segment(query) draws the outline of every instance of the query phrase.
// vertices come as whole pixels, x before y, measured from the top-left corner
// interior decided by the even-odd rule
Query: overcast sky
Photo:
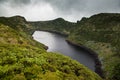
[[[103,12],[112,13],[120,13],[120,0],[0,0],[0,16],[8,16],[6,17],[18,15],[24,16],[27,20],[32,21],[50,20],[60,17],[64,18],[66,20],[73,22],[75,22],[85,16],[86,17],[88,17],[95,14],[100,13],[105,13]]]

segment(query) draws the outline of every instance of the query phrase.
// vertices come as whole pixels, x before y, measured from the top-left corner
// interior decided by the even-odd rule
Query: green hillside
[[[51,30],[56,31],[62,33],[68,34],[68,36],[67,40],[78,45],[83,45],[91,49],[96,52],[99,56],[99,60],[100,58],[102,65],[102,69],[104,70],[103,74],[104,72],[105,79],[110,80],[119,80],[120,78],[120,44],[120,36],[119,38],[120,32],[120,14],[114,13],[100,13],[102,14],[97,14],[92,16],[88,18],[82,18],[82,20],[78,21],[76,22],[78,23],[74,23],[66,22],[66,21],[62,19],[58,19],[50,21],[34,22],[29,22],[32,26],[38,30]]]
[[[112,14],[103,13],[99,14],[92,16],[89,18],[84,18],[80,21],[78,22],[76,26],[78,27],[76,31],[75,29],[71,34],[68,39],[79,44],[85,45],[86,46],[90,48],[99,54],[99,57],[102,63],[103,67],[102,67],[104,71],[106,78],[107,79],[115,80],[119,80],[120,78],[120,51],[119,53],[120,47],[120,36],[119,38],[120,32],[120,14]]]
[[[70,58],[63,55],[54,53],[46,52],[46,48],[44,45],[37,42],[32,39],[30,34],[36,29],[27,23],[25,19],[19,16],[15,16],[10,18],[1,17],[0,20],[0,80],[102,80],[97,74],[88,69],[84,66],[76,61],[71,59]]]

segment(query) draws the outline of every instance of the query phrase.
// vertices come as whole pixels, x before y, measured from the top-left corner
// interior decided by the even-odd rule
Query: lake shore
[[[102,77],[104,77],[103,74],[102,65],[100,60],[99,59],[98,54],[89,48],[85,47],[84,45],[80,45],[67,39],[66,38],[66,42],[76,47],[77,48],[79,48],[87,52],[88,52],[89,55],[92,56],[93,60],[94,58],[95,66],[95,72]],[[45,30],[35,30],[38,31],[43,31],[57,34],[64,36],[67,38],[68,35],[60,32],[59,31]],[[48,48],[49,47],[45,45],[45,49],[47,50]]]
[[[93,58],[95,62],[95,72],[101,76],[101,77],[105,77],[103,75],[103,71],[101,67],[102,67],[101,61],[99,59],[98,54],[89,48],[86,47],[82,45],[76,44],[76,43],[66,39],[67,42],[72,45],[76,47],[84,50],[88,52]]]
[[[62,33],[58,31],[53,30],[55,31],[51,30],[35,30],[38,31],[42,31],[54,33],[67,37],[68,35],[69,34]]]

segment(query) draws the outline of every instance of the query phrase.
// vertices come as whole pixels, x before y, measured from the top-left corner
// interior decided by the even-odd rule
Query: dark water
[[[89,68],[94,71],[95,69],[95,64],[93,58],[87,53],[89,52],[86,52],[73,46],[73,45],[68,44],[65,40],[65,37],[61,35],[53,33],[42,31],[35,31],[33,35],[33,38],[37,41],[42,43],[49,47],[48,51],[51,52],[59,52],[60,53],[68,56],[71,57],[71,58],[76,60],[83,64]]]

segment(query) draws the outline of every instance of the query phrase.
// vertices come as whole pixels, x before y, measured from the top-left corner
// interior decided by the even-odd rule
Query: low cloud
[[[47,20],[54,19],[58,17],[63,17],[65,19],[73,22],[79,20],[83,17],[86,16],[86,17],[90,16],[94,14],[106,12],[109,13],[120,13],[120,0],[0,0],[0,16],[10,16],[19,15],[24,16],[27,20],[34,21],[43,20]]]

